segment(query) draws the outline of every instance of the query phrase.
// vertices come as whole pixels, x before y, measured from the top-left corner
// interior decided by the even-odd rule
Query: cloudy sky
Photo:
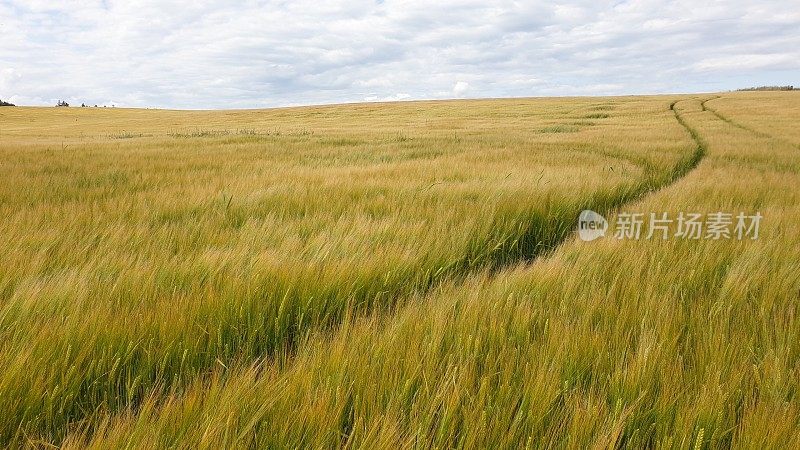
[[[41,0],[0,0],[0,98],[27,105],[52,105],[60,98],[75,103],[144,107],[195,108],[257,107],[380,100],[720,91],[751,85],[800,84],[800,0],[718,1],[512,1],[348,0],[344,1],[112,0],[93,1]]]

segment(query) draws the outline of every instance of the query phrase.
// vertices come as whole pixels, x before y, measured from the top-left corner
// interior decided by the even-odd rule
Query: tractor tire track
[[[677,103],[684,100],[676,100],[670,104],[669,108],[676,120],[690,136],[695,145],[694,151],[687,157],[674,166],[668,177],[662,177],[663,182],[653,186],[644,181],[641,186],[636,192],[626,196],[621,196],[605,205],[590,204],[586,206],[593,208],[604,215],[610,213],[632,202],[640,200],[679,181],[697,167],[706,155],[707,145],[695,128],[687,124],[682,115],[675,107]],[[340,436],[343,443],[347,441],[353,430],[354,424],[352,397],[348,396],[344,408],[346,412],[341,422],[332,426],[332,430]],[[377,328],[374,332],[374,336],[381,336],[390,329],[394,321],[399,320],[400,311],[384,312],[379,310],[374,312],[376,321],[373,326]],[[577,221],[577,216],[570,223],[570,231],[556,237],[552,237],[554,245],[550,248],[533,255],[534,258],[544,258],[549,253],[565,244],[569,237],[576,235]],[[291,373],[291,367],[298,355],[292,353],[284,366],[276,368],[281,372],[278,383],[283,383]],[[340,330],[333,330],[330,334],[317,336],[319,345],[325,346],[337,339],[336,333]],[[475,273],[473,272],[461,274],[458,281],[453,283],[453,290],[467,285],[467,276]],[[257,419],[253,419],[246,424],[245,429],[236,430],[239,436],[246,436],[255,426]],[[489,283],[500,275],[502,268],[481,275],[486,277],[485,282]],[[423,297],[417,302],[407,306],[411,308],[417,308],[433,300],[429,297]],[[260,376],[259,371],[265,368],[256,364],[255,380]],[[258,413],[264,413],[266,409]],[[521,260],[516,263],[525,262]]]
[[[456,285],[463,284],[469,276],[482,271],[488,271],[490,278],[504,270],[522,263],[531,263],[537,259],[549,255],[576,233],[577,219],[576,213],[573,217],[557,217],[553,218],[536,216],[523,219],[524,227],[517,236],[511,236],[512,242],[503,242],[481,263],[475,264],[471,254],[429,279],[418,288],[415,294],[423,296],[445,282],[450,282]],[[632,202],[672,185],[694,169],[706,155],[706,145],[697,132],[684,121],[675,104],[690,99],[674,100],[669,106],[676,120],[689,134],[695,145],[694,150],[675,164],[672,169],[657,177],[644,167],[645,177],[631,189],[619,189],[608,192],[598,192],[577,209],[591,209],[605,216]],[[397,307],[405,303],[402,297],[385,303],[374,302],[364,311],[356,311],[356,315],[367,313],[379,315],[381,323],[391,322]],[[330,322],[317,324],[311,332],[322,334],[324,340],[329,340],[338,331],[341,321],[332,316]],[[281,350],[281,366],[291,364],[298,351],[299,341],[288,342]],[[130,411],[137,411],[147,394],[166,399],[165,395],[142,392],[135,394],[133,403],[128,406]],[[255,364],[272,364],[268,361],[274,356],[272,352],[261,358],[250,361]],[[199,370],[192,378],[200,382],[207,374],[208,370]],[[245,363],[250,358],[242,358],[238,363]],[[169,389],[178,386],[164,387],[166,395]],[[87,404],[76,399],[81,407]],[[87,418],[76,418],[83,421]],[[345,315],[351,312],[343,311]]]
[[[714,100],[721,98],[721,96],[717,96],[703,102],[704,111],[708,111],[710,112],[719,119],[728,124],[735,127],[749,132],[761,138],[773,139],[800,149],[800,143],[795,143],[779,136],[764,132],[751,127],[734,120],[724,115],[717,110],[707,106],[705,103]]]

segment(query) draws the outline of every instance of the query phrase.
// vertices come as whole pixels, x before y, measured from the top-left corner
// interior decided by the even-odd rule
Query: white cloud
[[[411,99],[411,95],[406,93],[396,93],[396,94],[383,97],[376,95],[369,95],[363,98],[363,101],[371,102],[378,101],[382,102],[395,101],[400,101],[407,100]]]
[[[797,59],[787,54],[742,54],[744,55],[726,56],[706,59],[695,64],[694,67],[699,70],[719,71],[738,70],[767,69],[778,69],[785,68],[788,70],[798,67]]]
[[[755,84],[800,84],[800,14],[784,1],[731,1],[703,4],[686,1],[663,2],[652,0],[609,2],[578,0],[568,2],[448,0],[433,3],[421,0],[351,0],[347,1],[277,0],[210,1],[110,0],[78,1],[0,0],[0,97],[24,104],[54,104],[60,97],[74,103],[191,108],[226,107],[259,107],[295,104],[398,99],[635,93],[720,90]]]
[[[453,87],[452,91],[454,96],[457,97],[462,97],[466,94],[469,89],[469,85],[467,82],[461,81],[457,81]]]

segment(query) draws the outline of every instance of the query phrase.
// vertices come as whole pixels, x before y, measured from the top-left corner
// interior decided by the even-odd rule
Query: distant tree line
[[[68,102],[62,100],[58,100],[56,106],[57,107],[68,107],[70,106]],[[5,106],[17,106],[14,104],[0,99],[0,107]],[[82,102],[81,107],[90,107],[84,103],[83,103]],[[95,103],[94,107],[99,107]]]
[[[56,107],[68,107],[71,105],[65,101],[59,100],[56,105]],[[83,103],[79,106],[84,107],[90,107],[90,105],[85,105],[87,104]],[[95,108],[99,106],[96,103],[94,106]],[[105,106],[106,105],[102,106],[105,107]]]
[[[796,89],[791,85],[784,86],[768,86],[750,87],[738,89],[738,91],[791,91]]]

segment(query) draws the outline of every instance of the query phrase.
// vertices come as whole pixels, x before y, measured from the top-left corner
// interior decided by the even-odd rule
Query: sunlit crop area
[[[800,443],[800,330],[795,307],[800,298],[800,95],[791,91],[672,96],[449,101],[204,112],[86,108],[6,108],[0,115],[0,446],[262,448],[707,447],[780,448]],[[611,217],[623,210],[660,213],[742,211],[764,215],[759,240],[612,239],[583,242],[575,234],[578,214],[586,208]]]

